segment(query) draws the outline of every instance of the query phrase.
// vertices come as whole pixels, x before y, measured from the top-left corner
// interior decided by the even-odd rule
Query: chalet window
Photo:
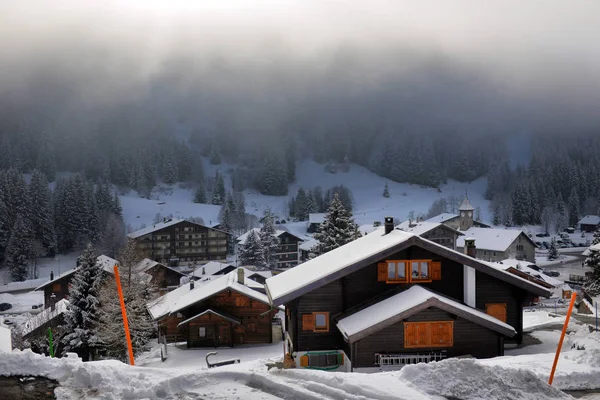
[[[302,314],[302,331],[323,332],[329,332],[329,312],[316,312],[309,314]]]
[[[432,280],[441,280],[441,262],[435,262],[428,260],[387,260],[386,262],[378,264],[378,281],[389,283],[429,282]]]
[[[516,247],[517,251],[524,251],[524,246],[522,244],[518,244]]]
[[[491,316],[503,322],[507,322],[507,316],[506,303],[489,303],[491,304],[486,304],[486,313]]]
[[[59,283],[54,283],[53,286],[53,292],[60,292],[61,290],[61,284]]]
[[[250,302],[249,298],[240,296],[241,297],[236,297],[236,306],[239,307],[246,307],[250,306]]]
[[[199,338],[206,338],[206,327],[199,327]]]
[[[453,321],[433,321],[429,322],[408,322],[404,323],[404,348],[420,348],[443,347],[449,347],[453,346]]]

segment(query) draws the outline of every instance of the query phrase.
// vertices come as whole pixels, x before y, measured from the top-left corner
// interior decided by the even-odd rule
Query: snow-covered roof
[[[474,209],[474,208],[471,204],[467,196],[465,195],[459,208],[459,211],[473,211]]]
[[[238,274],[237,269],[227,274],[220,276],[216,279],[212,279],[203,284],[194,284],[194,288],[190,290],[190,283],[186,283],[180,287],[149,303],[148,306],[150,313],[155,320],[170,314],[175,313],[226,290],[232,290],[266,304],[270,304],[267,296],[245,285],[238,282]],[[262,285],[245,277],[246,271],[244,277],[245,281],[250,285]]]
[[[309,224],[314,224],[312,223],[318,224],[323,223],[325,219],[326,213],[309,213]]]
[[[534,264],[526,261],[513,259],[507,259],[495,264],[501,269],[506,270],[512,267],[541,280],[555,287],[558,287],[564,283],[557,279],[547,275],[528,266]]]
[[[217,274],[225,269],[229,267],[234,267],[231,265],[226,263],[222,263],[217,261],[212,261],[200,266],[193,271],[192,275],[196,277],[202,277],[206,275],[213,275]]]
[[[458,215],[457,214],[447,213],[443,213],[424,221],[426,222],[443,223],[458,217]]]
[[[422,235],[432,230],[441,226],[447,229],[450,229],[456,232],[460,235],[464,235],[462,233],[451,228],[439,222],[424,221],[418,222],[405,221],[395,227],[397,229],[418,235]]]
[[[146,272],[156,266],[159,266],[165,269],[167,269],[173,271],[178,274],[182,276],[186,275],[185,274],[175,269],[163,264],[148,258],[145,258],[136,265],[135,270],[135,271],[142,272]]]
[[[364,235],[371,233],[378,229],[380,227],[377,227],[372,224],[362,224],[364,225],[360,225],[358,229],[361,234]]]
[[[465,240],[474,238],[476,247],[480,249],[503,252],[507,250],[510,245],[516,240],[519,235],[523,234],[529,241],[533,243],[529,237],[521,230],[486,228],[472,227],[468,230],[463,232],[466,237],[459,237],[456,244],[458,248],[464,247]]]
[[[69,301],[65,299],[62,299],[56,303],[53,309],[50,307],[45,309],[40,313],[32,317],[23,324],[22,331],[22,335],[27,335],[48,322],[65,312],[69,303]]]
[[[402,292],[341,319],[337,323],[338,328],[347,341],[354,342],[421,311],[429,307],[436,307],[466,319],[510,337],[514,336],[516,332],[513,327],[483,312],[431,291],[421,286],[416,285]]]
[[[508,272],[496,268],[489,264],[430,241],[414,234],[395,229],[386,236],[385,228],[381,227],[374,232],[353,241],[270,278],[266,282],[266,290],[273,305],[279,305],[326,284],[377,261],[377,257],[383,258],[411,245],[426,248],[434,253],[438,251],[446,257],[471,267],[537,294],[548,297],[552,294],[545,288]]]
[[[105,272],[112,274],[114,274],[114,265],[118,265],[119,263],[118,261],[110,257],[103,255],[97,256],[97,261],[102,267]],[[70,270],[64,272],[57,276],[55,276],[53,280],[49,280],[49,279],[42,284],[34,289],[36,291],[42,289],[48,285],[58,280],[66,277],[75,273],[80,267],[77,267]]]
[[[255,232],[260,235],[260,228],[253,228],[247,232],[237,238],[237,240],[240,245],[244,245],[251,232]],[[305,240],[297,235],[286,230],[278,229],[276,229],[274,235],[272,236],[278,237],[284,233],[287,233],[291,235],[296,237],[301,240]]]
[[[318,242],[317,240],[313,238],[304,242],[299,245],[299,249],[305,251],[309,251],[315,246],[319,243]]]
[[[577,224],[580,225],[584,224],[585,225],[600,225],[600,216],[592,215],[587,215],[581,219]]]
[[[127,235],[130,238],[135,239],[146,235],[161,229],[163,229],[185,221],[186,220],[178,218],[174,218],[158,223],[152,225],[133,232]]]
[[[582,256],[586,256],[585,257],[589,256],[592,250],[599,251],[600,251],[600,243],[591,246],[582,253]]]

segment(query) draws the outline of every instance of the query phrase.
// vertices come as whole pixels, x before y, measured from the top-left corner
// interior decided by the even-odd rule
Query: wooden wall
[[[404,348],[404,322],[399,322],[381,330],[359,341],[354,344],[353,368],[375,367],[375,353],[398,354],[413,354],[446,351],[448,357],[452,357],[469,354],[478,358],[488,358],[503,355],[501,336],[495,332],[467,320],[452,315],[442,310],[434,308],[430,308],[407,319],[407,322],[434,321],[454,321],[454,346],[444,348]]]
[[[481,310],[485,311],[487,303],[506,303],[507,307],[507,324],[511,325],[518,333],[514,338],[506,340],[516,341],[518,343],[522,343],[523,325],[522,305],[525,300],[526,292],[507,283],[483,273],[476,271],[476,307]]]

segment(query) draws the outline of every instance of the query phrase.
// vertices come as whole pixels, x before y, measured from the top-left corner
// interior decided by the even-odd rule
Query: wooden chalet
[[[155,285],[162,291],[169,290],[179,287],[181,278],[187,275],[156,261],[146,258],[138,263],[135,269],[136,272],[142,272],[151,276],[150,284]]]
[[[414,234],[394,229],[392,218],[386,218],[385,225],[377,231],[266,280],[266,289],[272,306],[286,305],[286,350],[295,360],[297,366],[303,368],[350,371],[362,368],[378,368],[466,355],[482,358],[504,355],[504,341],[522,342],[523,333],[523,304],[538,296],[550,297],[551,292],[546,288],[474,258],[475,244],[467,241],[466,255]]]
[[[239,267],[237,270],[222,276],[214,276],[206,282],[192,281],[169,293],[148,305],[152,317],[159,322],[159,336],[169,342],[185,340],[188,347],[214,347],[247,344],[272,343],[273,337],[273,318],[279,309],[272,309],[266,295],[249,286],[261,285],[245,277],[245,269]]]

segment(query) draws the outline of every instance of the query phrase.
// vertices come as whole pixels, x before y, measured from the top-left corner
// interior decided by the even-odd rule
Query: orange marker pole
[[[564,325],[558,345],[552,368],[550,375],[548,384],[552,386],[554,375],[558,361],[563,342],[567,329],[571,313],[576,299],[576,295],[575,291],[573,291],[569,307],[566,315],[566,319]]]
[[[124,323],[124,327],[128,349],[130,365],[135,366],[129,328],[125,305],[120,279],[119,273],[117,265],[114,265],[114,271],[115,279],[119,296],[122,314]]]

